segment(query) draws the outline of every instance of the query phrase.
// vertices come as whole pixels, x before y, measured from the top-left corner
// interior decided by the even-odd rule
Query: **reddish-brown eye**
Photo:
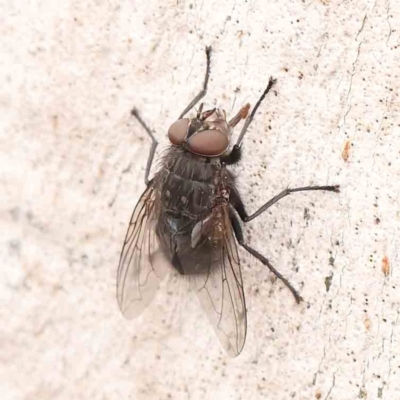
[[[218,130],[206,130],[195,134],[189,138],[188,143],[189,149],[194,153],[199,155],[208,156],[217,156],[225,152],[228,147],[229,143],[228,137]]]
[[[189,123],[189,119],[184,118],[186,119],[180,119],[173,123],[170,127],[168,131],[168,136],[170,141],[175,145],[181,145],[186,137]]]

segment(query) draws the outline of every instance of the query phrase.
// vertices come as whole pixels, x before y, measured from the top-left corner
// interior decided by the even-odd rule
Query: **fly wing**
[[[144,311],[146,307],[152,300],[158,288],[160,280],[164,278],[167,272],[166,262],[161,252],[155,230],[157,216],[156,197],[156,189],[150,184],[142,195],[135,208],[131,218],[122,250],[119,263],[117,277],[117,298],[119,306],[123,314],[128,318],[134,318]]]
[[[202,238],[198,241],[193,253],[209,253],[208,257],[203,257],[203,263],[207,264],[200,267],[204,274],[190,274],[191,288],[197,293],[202,305],[220,340],[229,355],[236,356],[242,351],[245,341],[247,329],[247,321],[245,299],[239,257],[236,242],[227,207],[221,206],[218,212],[207,218],[202,226]]]

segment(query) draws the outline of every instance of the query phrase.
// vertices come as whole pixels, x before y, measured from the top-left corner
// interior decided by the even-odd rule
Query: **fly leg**
[[[254,219],[280,200],[285,197],[292,193],[306,191],[329,191],[339,193],[340,189],[339,185],[335,185],[331,186],[312,186],[296,188],[287,188],[260,207],[257,211],[250,215],[246,211],[244,205],[236,188],[232,187],[230,189],[230,201],[236,210],[240,217],[243,222],[248,222]]]
[[[145,182],[148,187],[149,181],[148,176],[149,178],[150,171],[154,158],[156,149],[158,145],[158,142],[153,134],[151,130],[143,120],[139,114],[138,110],[135,108],[131,111],[131,115],[135,117],[146,132],[152,140],[152,144],[150,150],[147,162],[145,173]]]
[[[293,295],[297,303],[300,303],[303,299],[296,290],[290,283],[279,271],[274,268],[267,258],[262,255],[254,249],[245,243],[241,226],[239,221],[236,215],[232,209],[230,209],[230,217],[233,229],[237,240],[240,245],[248,252],[260,261],[263,265],[267,266],[274,275],[283,282]]]
[[[276,83],[276,79],[270,77],[267,87],[264,91],[255,105],[251,113],[247,118],[241,131],[238,139],[234,147],[240,147],[244,136],[249,126],[253,120],[256,112],[257,112],[257,110],[268,93]]]
[[[184,110],[179,117],[179,119],[183,118],[206,94],[207,93],[207,89],[210,73],[211,50],[211,46],[207,46],[205,51],[206,51],[207,62],[206,71],[205,77],[202,90],[197,94],[197,95],[189,104]]]
[[[233,119],[229,122],[229,126],[233,127],[242,119],[246,119],[246,120],[236,143],[233,147],[230,153],[222,157],[221,161],[228,165],[236,164],[240,161],[241,157],[241,152],[242,148],[241,146],[244,136],[253,120],[257,110],[268,93],[276,83],[276,79],[270,78],[268,84],[266,88],[255,105],[250,115],[246,116],[251,105],[246,104]]]
[[[295,192],[306,191],[319,190],[339,192],[339,185],[333,186],[313,186],[298,188],[286,189],[266,203],[258,210],[254,213],[250,215],[246,212],[244,204],[240,197],[239,193],[235,187],[230,187],[230,204],[236,211],[242,221],[246,223],[252,220],[258,216],[280,200],[290,194]],[[256,258],[263,264],[267,266],[275,275],[278,278],[287,286],[292,293],[298,303],[303,299],[301,297],[293,287],[271,264],[268,259],[246,244],[244,241],[243,235],[239,220],[231,208],[230,213],[231,222],[237,239],[240,245]]]

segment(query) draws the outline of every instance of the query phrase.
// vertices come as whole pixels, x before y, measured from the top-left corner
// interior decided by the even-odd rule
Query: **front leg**
[[[206,95],[207,91],[208,83],[210,75],[211,52],[211,47],[207,46],[205,52],[206,50],[206,58],[207,60],[205,76],[204,80],[203,87],[201,90],[189,104],[184,110],[179,117],[179,119],[182,119],[200,100]]]

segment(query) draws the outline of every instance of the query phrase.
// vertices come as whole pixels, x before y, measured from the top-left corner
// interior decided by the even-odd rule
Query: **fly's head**
[[[169,129],[168,136],[172,144],[179,146],[192,153],[205,157],[217,157],[225,153],[229,146],[230,139],[233,125],[226,120],[226,114],[224,110],[216,108],[202,112],[200,106],[200,110],[195,118],[182,118],[173,123]]]

